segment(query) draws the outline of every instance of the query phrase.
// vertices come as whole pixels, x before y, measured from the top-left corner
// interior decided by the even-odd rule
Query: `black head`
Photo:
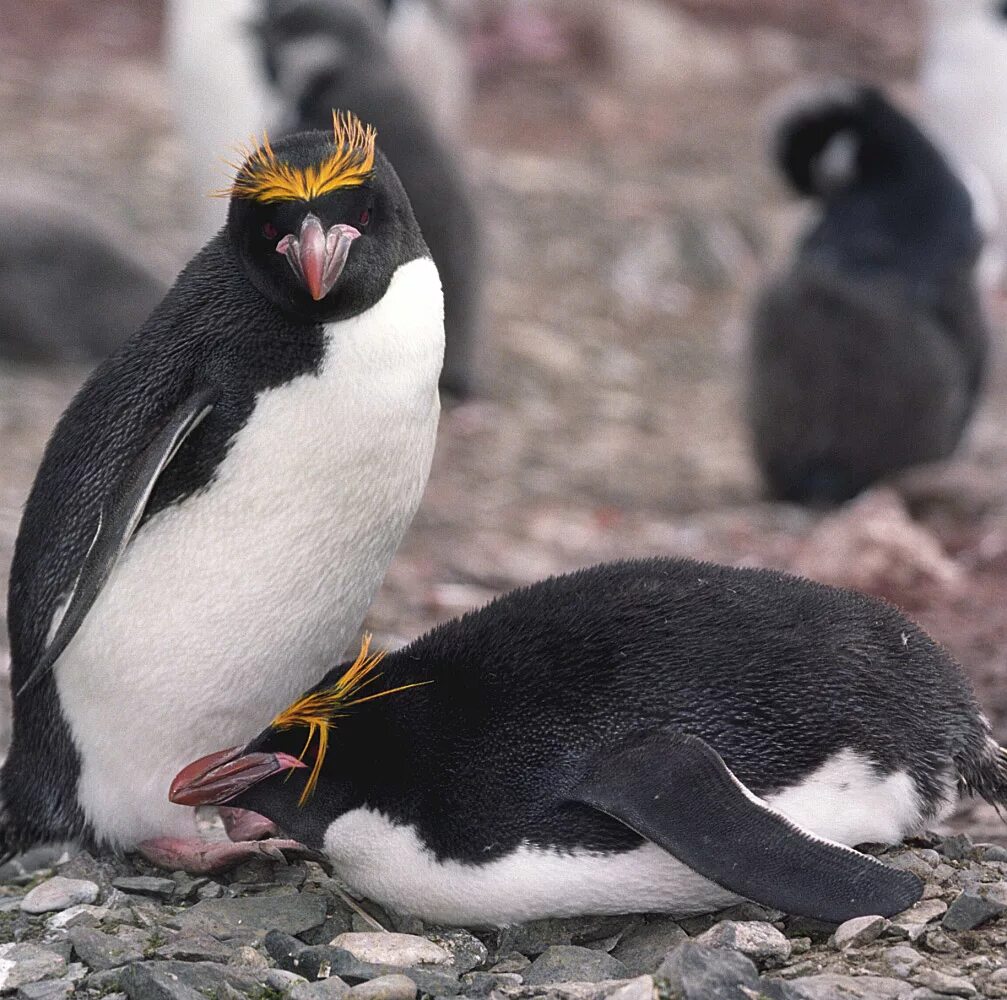
[[[333,133],[317,131],[291,135],[272,145],[267,138],[240,166],[228,194],[231,199],[226,230],[247,277],[260,292],[286,312],[306,320],[318,322],[347,318],[367,309],[382,297],[397,266],[426,252],[407,197],[392,167],[375,146],[375,132],[350,114],[333,114]]]
[[[382,687],[377,669],[385,654],[369,654],[369,637],[365,637],[358,659],[332,670],[321,682],[277,715],[270,725],[244,747],[233,747],[204,756],[185,767],[173,780],[169,794],[170,801],[184,805],[226,804],[259,813],[274,821],[284,832],[311,846],[320,846],[326,829],[335,818],[362,803],[379,754],[373,749],[375,730],[380,725],[370,704],[393,694],[423,686],[423,682]]]

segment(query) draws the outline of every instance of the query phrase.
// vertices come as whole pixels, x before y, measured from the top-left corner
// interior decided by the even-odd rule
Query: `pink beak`
[[[337,224],[324,231],[319,219],[310,212],[304,219],[298,238],[289,233],[278,242],[276,251],[285,255],[292,269],[307,289],[313,299],[318,302],[329,293],[343,270],[352,242],[361,235],[357,229],[347,224]]]
[[[266,778],[289,769],[307,767],[300,760],[286,753],[243,753],[241,747],[233,747],[209,754],[189,764],[178,773],[171,784],[168,798],[173,803],[192,806],[225,803]]]

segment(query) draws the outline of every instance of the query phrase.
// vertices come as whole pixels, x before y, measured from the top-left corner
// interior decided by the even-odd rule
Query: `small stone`
[[[177,884],[173,879],[147,876],[128,876],[114,879],[111,884],[121,891],[137,895],[149,896],[166,900],[171,898],[177,890]]]
[[[268,959],[254,947],[245,945],[236,949],[227,960],[227,964],[253,969],[267,969],[271,967]]]
[[[199,900],[213,900],[222,898],[228,895],[228,891],[221,884],[211,881],[206,881],[204,884],[197,887],[195,893]]]
[[[417,992],[417,986],[411,979],[403,975],[389,975],[377,978],[353,987],[347,995],[352,1000],[414,1000]]]
[[[967,834],[957,834],[943,839],[938,848],[939,853],[949,860],[963,860],[972,856],[974,852],[972,840]]]
[[[182,933],[173,937],[155,949],[155,955],[159,958],[168,960],[195,961],[204,961],[251,965],[250,961],[233,963],[235,951],[211,936],[200,932],[190,934]],[[237,950],[255,956],[268,967],[260,953],[251,948],[244,947]]]
[[[55,950],[31,943],[7,943],[0,945],[0,992],[11,992],[23,985],[41,980],[56,978],[64,974],[67,966],[67,960]]]
[[[918,987],[905,995],[905,1000],[946,1000],[946,996],[936,993],[928,988],[924,987]]]
[[[79,904],[57,912],[46,920],[46,927],[50,930],[68,929],[75,926],[97,927],[111,912],[107,907],[84,904]]]
[[[927,860],[920,857],[918,852],[912,851],[905,852],[887,857],[886,862],[892,867],[912,873],[925,882],[933,877],[934,865],[929,864]]]
[[[1007,848],[999,845],[981,845],[977,849],[982,860],[989,862],[1007,862]]]
[[[22,911],[33,914],[64,910],[75,905],[96,903],[99,893],[99,886],[93,881],[56,876],[43,882],[28,892],[21,902]]]
[[[945,929],[953,931],[971,930],[981,925],[1007,911],[1007,893],[998,893],[985,889],[974,888],[962,891],[949,907],[942,920],[942,925]]]
[[[526,984],[531,986],[567,982],[598,982],[606,980],[630,978],[624,965],[616,959],[604,952],[573,945],[555,945],[548,948],[533,962],[523,975]]]
[[[838,974],[823,974],[791,981],[788,985],[793,1000],[902,1000],[908,991],[906,982],[898,979],[868,975],[857,977]]]
[[[668,919],[660,919],[641,924],[632,928],[625,934],[611,952],[612,956],[622,962],[630,974],[638,976],[653,974],[670,951],[688,937],[675,921]]]
[[[288,995],[290,1000],[338,1000],[350,993],[350,988],[343,980],[336,976],[311,983],[303,981],[294,984]],[[290,973],[282,973],[286,975],[293,975]]]
[[[64,1000],[74,994],[74,983],[65,979],[48,980],[22,985],[17,991],[16,1000]]]
[[[465,997],[474,1000],[487,997],[503,988],[512,987],[520,987],[523,982],[522,976],[515,973],[470,972],[462,976],[461,983],[462,991]]]
[[[521,973],[531,965],[531,960],[525,956],[517,952],[511,952],[502,955],[489,971],[496,973]]]
[[[123,936],[113,936],[92,928],[84,927],[75,927],[69,930],[69,938],[77,955],[89,968],[99,971],[112,968],[143,959],[146,946],[149,942],[149,934],[132,928],[122,928]],[[126,935],[125,931],[132,931],[132,935]]]
[[[942,900],[936,899],[921,900],[908,909],[897,915],[891,921],[891,927],[900,928],[908,932],[909,937],[913,940],[921,935],[927,924],[942,916],[947,910],[947,906]]]
[[[740,952],[759,964],[779,964],[791,956],[791,945],[788,939],[778,930],[769,923],[754,921],[722,921],[695,939],[698,945],[722,948],[730,948]]]
[[[332,947],[342,948],[362,962],[410,967],[423,964],[444,965],[451,964],[451,954],[445,949],[424,938],[413,935],[388,932],[351,932],[338,935],[331,943]]]
[[[305,978],[295,973],[283,969],[263,969],[261,973],[265,985],[271,989],[284,993],[308,981]]]
[[[654,979],[647,974],[633,979],[607,994],[606,1000],[654,1000],[656,993]]]
[[[134,963],[123,973],[127,994],[130,1000],[205,1000],[204,995],[200,993],[171,973],[164,969],[156,968],[153,963]],[[219,1000],[221,991],[218,985],[213,992]]]
[[[692,940],[681,942],[667,957],[654,977],[659,983],[664,983],[673,994],[677,992],[683,1000],[739,1000],[743,995],[758,996],[760,981],[756,967],[750,959],[733,950],[703,946]],[[752,991],[748,995],[743,990]]]
[[[325,902],[321,896],[306,893],[277,896],[254,896],[230,899],[213,899],[201,901],[179,915],[178,923],[181,930],[203,932],[219,938],[229,938],[242,933],[274,930],[295,935],[321,924],[325,919]]]
[[[453,969],[458,973],[462,974],[485,965],[489,957],[486,945],[470,932],[461,928],[432,931],[429,938],[435,943],[448,951]]]
[[[932,927],[928,926],[917,940],[921,944],[931,952],[943,954],[952,954],[960,951],[960,946],[939,927]]]
[[[974,985],[966,979],[952,976],[937,970],[929,969],[921,969],[914,973],[912,977],[914,982],[939,994],[964,997],[971,997],[976,995],[978,991]]]
[[[878,938],[888,925],[888,920],[879,915],[867,915],[847,920],[836,929],[831,942],[837,950],[841,950],[866,944]]]
[[[907,978],[910,973],[918,964],[924,960],[922,955],[909,945],[897,945],[885,950],[882,957],[896,975],[901,978]]]
[[[235,990],[242,997],[261,991],[263,974],[210,962],[145,961],[132,963],[120,969],[109,970],[99,975],[116,978],[131,1000],[172,1000],[184,998],[190,1000],[193,993],[202,1000],[209,996],[231,996],[224,987]],[[99,987],[93,975],[88,981],[89,989]],[[193,992],[185,992],[183,987]],[[170,992],[177,988],[178,992]]]
[[[533,921],[500,930],[497,939],[497,953],[516,952],[530,956],[538,956],[551,945],[586,945],[608,938],[623,929],[628,921],[625,917],[594,916],[571,918],[550,918]]]

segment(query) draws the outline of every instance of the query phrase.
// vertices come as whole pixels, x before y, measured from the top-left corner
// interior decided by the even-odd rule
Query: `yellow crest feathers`
[[[373,126],[363,124],[352,112],[340,112],[333,110],[333,152],[320,163],[301,168],[280,161],[276,156],[265,131],[261,144],[253,137],[249,145],[238,148],[242,163],[227,163],[235,172],[234,180],[228,188],[215,194],[221,197],[247,198],[264,203],[299,200],[307,201],[338,189],[361,186],[374,170],[376,131]]]
[[[332,686],[307,694],[293,703],[275,717],[271,724],[272,729],[283,730],[304,726],[309,730],[307,740],[299,756],[302,761],[318,735],[318,749],[312,769],[299,800],[299,806],[303,806],[314,793],[328,746],[329,731],[333,720],[344,714],[343,710],[370,701],[429,683],[429,681],[413,683],[360,696],[362,691],[382,676],[374,671],[386,655],[385,650],[370,654],[371,634],[364,634],[360,651],[355,661]]]

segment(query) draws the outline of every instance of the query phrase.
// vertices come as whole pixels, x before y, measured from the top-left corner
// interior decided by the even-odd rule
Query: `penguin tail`
[[[1001,746],[990,736],[978,754],[970,754],[957,762],[959,775],[964,791],[982,798],[993,806],[1003,816],[1002,810],[1007,810],[1007,747]]]
[[[776,116],[774,155],[779,168],[791,186],[802,195],[822,198],[837,190],[851,187],[870,178],[895,177],[908,169],[910,159],[937,155],[921,132],[874,87],[847,82],[837,82],[811,93],[804,91],[790,97]]]

